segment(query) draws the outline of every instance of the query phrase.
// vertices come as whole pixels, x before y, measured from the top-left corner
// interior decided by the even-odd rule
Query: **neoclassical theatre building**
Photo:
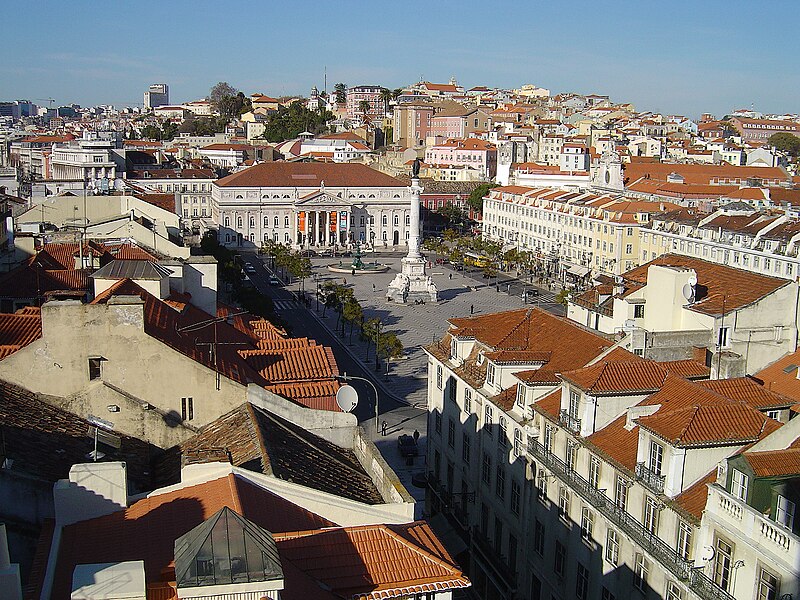
[[[405,248],[411,227],[410,218],[411,192],[403,182],[360,164],[306,163],[269,162],[259,164],[216,181],[212,189],[212,201],[219,210],[219,241],[226,246],[243,247],[258,247],[268,240],[290,244],[297,248],[339,248],[352,246],[359,240],[364,247],[391,248]]]

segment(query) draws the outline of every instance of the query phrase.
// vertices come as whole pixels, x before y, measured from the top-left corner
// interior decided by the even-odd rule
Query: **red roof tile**
[[[615,361],[610,362],[602,361],[587,367],[563,373],[562,377],[590,394],[605,394],[638,393],[653,392],[661,388],[668,372],[665,368],[658,363],[649,361],[619,362]]]
[[[696,523],[699,523],[707,502],[708,492],[708,484],[713,483],[716,479],[716,468],[705,476],[682,492],[674,498],[675,503],[686,513],[695,519]]]
[[[626,429],[627,415],[622,415],[600,430],[585,438],[586,442],[611,461],[633,473],[636,467],[638,443],[638,427],[634,426],[631,430]]]
[[[800,475],[800,448],[791,448],[782,450],[766,451],[747,451],[743,455],[747,461],[757,477],[795,477]]]
[[[0,313],[0,360],[12,353],[29,344],[40,337],[42,332],[41,314],[38,308],[28,307],[13,314]]]
[[[323,181],[327,187],[406,187],[403,182],[361,164],[265,162],[243,170],[218,180],[215,184],[224,187],[268,187],[319,188]]]
[[[800,372],[798,369],[800,365],[800,349],[794,352],[786,355],[754,375],[756,379],[762,382],[765,388],[771,391],[791,398],[796,402],[800,402]]]
[[[703,381],[698,383],[703,386],[733,400],[741,401],[759,410],[765,410],[771,408],[786,408],[795,403],[793,399],[771,391],[758,383],[760,382],[748,377],[728,379]]]

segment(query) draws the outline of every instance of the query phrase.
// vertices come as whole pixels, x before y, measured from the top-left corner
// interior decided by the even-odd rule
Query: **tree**
[[[392,91],[386,88],[381,88],[380,95],[381,99],[384,104],[384,111],[387,112],[389,108],[390,102],[393,98],[393,94]]]
[[[280,106],[276,112],[269,116],[265,124],[265,128],[262,138],[271,142],[276,143],[295,138],[300,133],[307,130],[315,134],[327,131],[327,123],[334,118],[331,112],[324,110],[309,110],[303,102],[296,101],[288,106]]]
[[[386,359],[393,358],[399,358],[402,354],[404,348],[402,343],[394,332],[384,332],[379,335],[377,350],[379,356]]]
[[[235,97],[240,92],[238,90],[226,82],[219,82],[211,88],[208,99],[212,106],[214,108],[221,114],[226,114],[222,109],[222,103],[230,101],[224,99]]]
[[[346,92],[347,88],[345,83],[337,83],[334,87],[334,92],[337,105],[338,104],[346,104]]]
[[[359,103],[359,109],[362,115],[362,120],[367,120],[367,115],[371,109],[370,104],[368,100],[361,100]]]
[[[475,188],[471,193],[467,200],[467,204],[475,210],[482,213],[483,207],[483,198],[488,194],[489,190],[497,186],[496,184],[484,183]]]
[[[162,134],[161,129],[153,125],[147,125],[141,129],[141,135],[142,139],[157,141],[161,141],[161,136]]]
[[[361,306],[355,298],[356,297],[350,297],[344,305],[342,313],[345,320],[350,323],[350,336],[349,341],[352,342],[352,334],[355,323],[360,322],[363,317],[363,310]]]
[[[562,289],[555,297],[555,301],[565,306],[567,306],[570,294],[567,289]]]
[[[392,92],[392,98],[396,100],[400,96],[401,96],[403,92],[403,88],[395,88]]]
[[[784,152],[796,158],[800,153],[800,138],[792,134],[784,132],[772,134],[768,140],[769,145],[782,152]]]

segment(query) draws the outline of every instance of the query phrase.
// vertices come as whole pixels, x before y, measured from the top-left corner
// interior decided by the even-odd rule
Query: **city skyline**
[[[512,89],[528,82],[558,92],[601,93],[619,102],[632,102],[637,109],[697,116],[702,112],[721,114],[749,106],[766,113],[794,112],[792,90],[800,86],[800,70],[791,60],[789,31],[780,31],[781,15],[798,11],[794,5],[782,1],[757,14],[740,15],[736,9],[744,3],[707,2],[699,7],[676,1],[667,7],[642,6],[619,0],[599,11],[567,12],[550,5],[501,3],[487,9],[478,3],[454,5],[404,4],[409,25],[403,30],[404,15],[386,3],[376,9],[357,2],[346,12],[305,2],[265,7],[240,2],[232,27],[223,27],[209,3],[179,3],[160,10],[156,24],[148,7],[122,17],[114,9],[100,14],[89,6],[38,5],[7,16],[8,41],[17,59],[0,68],[2,100],[27,99],[45,106],[49,97],[61,104],[136,106],[150,83],[164,82],[170,85],[172,102],[202,98],[217,81],[227,81],[246,93],[260,92],[271,95],[307,95],[312,86],[322,87],[326,67],[328,90],[340,81],[350,85],[375,84],[395,88],[423,79],[444,83],[453,75],[467,88],[478,85]],[[70,35],[63,44],[42,46],[37,32],[55,30],[70,22],[87,25],[82,35]],[[482,10],[497,24],[486,29],[487,19],[474,17]],[[129,34],[135,51],[126,50],[124,41]],[[267,20],[241,17],[262,12]],[[770,45],[751,41],[768,38]]]

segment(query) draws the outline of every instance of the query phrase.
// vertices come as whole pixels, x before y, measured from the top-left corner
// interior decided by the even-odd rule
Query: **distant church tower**
[[[622,192],[624,189],[624,182],[622,164],[620,156],[616,151],[610,150],[602,154],[596,167],[592,175],[592,187],[603,190],[615,192]]]

